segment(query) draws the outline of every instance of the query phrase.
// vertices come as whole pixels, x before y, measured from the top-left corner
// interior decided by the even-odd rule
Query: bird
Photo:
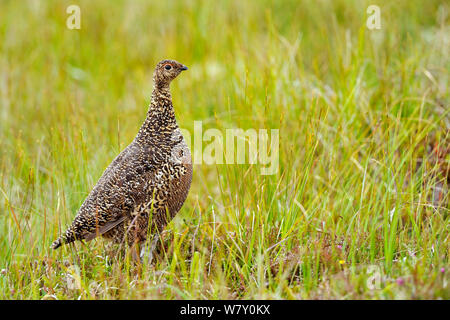
[[[62,245],[78,241],[89,241],[99,236],[120,244],[126,243],[131,250],[133,259],[140,261],[139,249],[149,236],[153,238],[153,247],[158,236],[181,209],[188,195],[192,180],[193,169],[190,149],[186,142],[176,121],[170,88],[170,83],[182,72],[189,68],[174,60],[164,59],[157,64],[153,74],[153,90],[146,118],[134,139],[108,166],[79,209],[73,221],[66,231],[52,243],[51,248],[56,249]]]

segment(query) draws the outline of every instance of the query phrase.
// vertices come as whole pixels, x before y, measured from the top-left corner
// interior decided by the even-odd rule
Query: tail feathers
[[[56,249],[63,245],[63,244],[67,244],[75,241],[85,239],[83,240],[89,241],[100,235],[104,234],[117,226],[124,221],[128,217],[124,215],[120,217],[115,220],[107,222],[100,226],[96,224],[92,227],[88,229],[85,225],[81,231],[79,227],[75,232],[74,225],[80,227],[76,224],[73,224],[68,228],[66,232],[53,242],[51,246],[52,249]],[[86,223],[88,227],[90,225]]]
[[[62,244],[62,242],[61,238],[59,238],[53,242],[51,246],[52,249],[56,249],[59,248]]]
[[[51,246],[52,249],[56,249],[63,245],[64,244],[70,243],[76,240],[76,238],[74,234],[71,229],[70,227],[66,232],[53,242]]]

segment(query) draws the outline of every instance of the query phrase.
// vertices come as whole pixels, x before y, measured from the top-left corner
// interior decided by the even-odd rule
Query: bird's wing
[[[100,235],[101,235],[107,232],[121,223],[126,219],[126,216],[123,216],[117,219],[118,220],[108,222],[104,225],[94,232],[89,233],[84,236],[85,241],[89,241]]]
[[[144,173],[138,174],[135,169],[143,166],[142,158],[138,156],[143,154],[139,146],[132,143],[115,158],[102,175],[94,188],[85,200],[80,208],[76,217],[59,242],[69,243],[79,239],[91,240],[97,236],[105,233],[118,225],[126,219],[132,207],[141,201],[143,187],[147,178],[151,173]],[[146,152],[147,158],[152,151]],[[99,210],[99,208],[108,208],[105,210]],[[141,172],[146,170],[142,169]]]

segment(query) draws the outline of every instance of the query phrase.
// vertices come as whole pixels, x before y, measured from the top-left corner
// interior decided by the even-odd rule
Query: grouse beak
[[[188,70],[188,67],[187,67],[183,65],[180,69],[181,71]]]

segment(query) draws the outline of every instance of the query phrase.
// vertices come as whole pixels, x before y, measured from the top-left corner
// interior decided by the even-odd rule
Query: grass
[[[1,1],[0,13],[0,299],[449,299],[449,197],[448,189],[450,156],[449,69],[449,5],[444,1],[326,1],[199,1],[159,2],[101,1]],[[161,236],[161,246],[154,262],[137,267],[127,259],[121,260],[109,253],[107,243],[100,239],[51,251],[50,244],[69,223],[107,165],[133,139],[145,116],[150,99],[152,70],[162,58],[174,58],[190,67],[171,85],[178,125],[191,131],[195,120],[203,121],[204,128],[280,129],[278,174],[261,176],[259,165],[196,165],[190,194],[181,211]],[[81,7],[81,30],[66,29],[67,6],[76,3]],[[367,8],[371,3],[381,6],[381,30],[366,29]]]

